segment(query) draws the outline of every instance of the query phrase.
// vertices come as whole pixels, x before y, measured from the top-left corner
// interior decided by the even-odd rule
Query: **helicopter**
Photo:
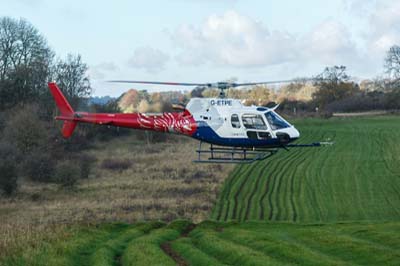
[[[145,113],[99,113],[75,112],[55,82],[49,82],[48,87],[61,114],[54,119],[63,121],[62,134],[65,139],[71,137],[78,123],[88,123],[170,133],[182,134],[193,138],[199,141],[199,146],[196,151],[197,159],[193,162],[202,163],[250,163],[266,159],[273,155],[281,148],[288,150],[289,147],[317,147],[325,143],[319,142],[308,144],[293,144],[292,142],[300,138],[300,133],[296,128],[276,112],[279,105],[272,108],[260,106],[244,106],[239,99],[226,98],[225,90],[235,87],[277,83],[293,82],[294,80],[244,83],[225,82],[209,83],[185,83],[150,81],[114,80],[110,80],[114,83],[127,83],[184,86],[193,86],[205,88],[215,88],[219,90],[219,98],[192,98],[180,112],[166,112],[157,114]],[[203,143],[210,145],[204,149]]]

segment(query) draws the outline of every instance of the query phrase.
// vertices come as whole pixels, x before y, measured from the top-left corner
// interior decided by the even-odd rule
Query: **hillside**
[[[400,147],[398,143],[400,136],[400,117],[387,117],[349,118],[338,118],[326,120],[311,119],[294,121],[295,125],[300,129],[302,136],[301,143],[327,140],[336,142],[333,146],[315,148],[293,149],[289,152],[281,151],[273,158],[255,164],[238,166],[225,182],[211,217],[217,220],[259,220],[305,222],[329,222],[361,220],[400,220]]]

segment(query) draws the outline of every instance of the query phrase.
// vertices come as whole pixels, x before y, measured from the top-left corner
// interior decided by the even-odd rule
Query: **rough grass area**
[[[211,217],[221,221],[234,220],[242,221],[251,220],[288,221],[301,222],[325,222],[375,220],[400,220],[400,116],[386,116],[381,117],[314,119],[307,119],[292,122],[299,128],[302,135],[299,143],[308,143],[318,141],[332,141],[335,145],[315,148],[290,149],[290,152],[282,151],[270,159],[251,165],[238,166],[226,180],[222,189]]]
[[[189,221],[180,220],[167,225],[159,222],[140,223],[131,225],[127,224],[113,224],[94,226],[77,226],[64,228],[66,235],[62,238],[44,243],[39,247],[32,247],[20,252],[0,259],[0,265],[57,265],[61,266],[72,265],[76,266],[87,265],[179,265],[363,265],[400,265],[400,239],[398,235],[400,228],[400,222],[360,223],[325,224],[308,224],[249,222],[239,223],[207,222],[199,223],[195,229]],[[167,253],[162,247],[167,242],[173,250]],[[188,226],[193,231],[187,232]]]
[[[214,203],[219,189],[224,179],[234,166],[206,165],[199,165],[191,162],[195,157],[194,151],[197,146],[197,142],[185,137],[172,135],[166,142],[148,145],[132,136],[116,138],[108,142],[97,142],[91,150],[85,151],[94,157],[96,161],[88,179],[80,180],[76,188],[71,191],[65,190],[56,185],[22,181],[18,194],[10,199],[0,198],[0,257],[32,243],[36,244],[44,239],[51,239],[57,237],[53,232],[62,229],[63,224],[93,224],[108,222],[124,222],[129,223],[145,220],[153,220],[157,219],[169,222],[177,218],[186,218],[197,222],[207,219]]]

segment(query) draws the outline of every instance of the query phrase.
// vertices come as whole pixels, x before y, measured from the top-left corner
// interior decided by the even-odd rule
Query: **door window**
[[[242,119],[243,125],[247,128],[245,129],[250,129],[267,130],[267,127],[261,115],[255,114],[245,114],[243,116],[242,114]]]
[[[237,114],[233,114],[231,117],[231,124],[233,128],[240,128],[239,116]]]

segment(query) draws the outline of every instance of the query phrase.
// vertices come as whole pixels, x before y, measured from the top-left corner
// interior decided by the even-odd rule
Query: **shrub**
[[[72,161],[66,161],[68,160],[60,162],[57,166],[56,173],[56,179],[60,186],[67,189],[72,189],[76,184],[80,175],[80,170],[78,165]]]
[[[50,155],[38,152],[33,152],[35,153],[30,154],[25,157],[24,168],[24,172],[27,177],[33,181],[42,182],[49,182],[54,181],[54,175],[55,169],[54,165],[55,163]]]
[[[102,168],[112,170],[120,171],[128,169],[132,164],[132,163],[130,160],[126,159],[104,159],[101,165]]]
[[[10,119],[6,123],[4,130],[4,140],[8,142],[13,143],[18,149],[21,153],[26,154],[38,149],[45,147],[48,140],[48,132],[43,122],[39,118],[37,114],[38,112],[38,106],[31,105],[15,111],[10,114]]]
[[[97,159],[93,156],[86,154],[81,154],[77,159],[79,163],[80,173],[80,177],[81,179],[85,179],[88,178],[93,164],[96,160]]]
[[[13,146],[9,144],[5,143],[0,143],[0,188],[4,193],[4,194],[8,196],[14,193],[17,189],[17,173],[18,167],[17,163],[18,153],[17,149]]]

